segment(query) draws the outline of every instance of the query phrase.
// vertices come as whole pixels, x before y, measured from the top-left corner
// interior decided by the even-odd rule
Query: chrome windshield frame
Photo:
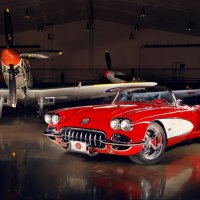
[[[158,92],[161,91],[159,92],[165,91],[169,92],[171,100],[171,102],[169,102],[170,104],[175,106],[177,105],[177,101],[175,96],[172,91],[168,88],[164,86],[159,86],[159,85],[157,86],[151,86],[137,87],[133,87],[135,86],[129,87],[121,88],[117,93],[113,101],[112,100],[112,104],[118,104],[116,103],[121,102],[123,101],[119,101],[119,97],[121,93],[125,90],[133,89],[132,91],[136,90],[134,91],[136,91],[140,89],[147,89],[145,88],[149,89],[154,88],[158,90]],[[134,101],[133,101],[130,103],[134,103]],[[125,101],[123,102],[127,102],[129,101]]]

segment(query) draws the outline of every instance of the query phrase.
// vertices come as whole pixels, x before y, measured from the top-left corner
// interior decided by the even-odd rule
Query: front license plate
[[[70,141],[71,152],[72,151],[74,151],[83,153],[87,153],[87,149],[86,144],[85,142],[74,141]]]

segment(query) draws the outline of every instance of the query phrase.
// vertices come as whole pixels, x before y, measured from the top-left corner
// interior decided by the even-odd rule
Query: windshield
[[[175,100],[170,90],[164,87],[156,86],[154,86],[152,87],[131,88],[125,88],[119,91],[113,103],[122,102],[153,102],[164,103],[173,104]]]

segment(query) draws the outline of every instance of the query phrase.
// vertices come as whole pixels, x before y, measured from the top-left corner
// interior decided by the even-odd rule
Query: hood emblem
[[[89,118],[85,118],[81,120],[83,121],[80,123],[85,124],[89,123],[90,119]]]

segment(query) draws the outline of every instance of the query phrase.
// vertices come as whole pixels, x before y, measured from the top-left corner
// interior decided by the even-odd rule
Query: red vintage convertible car
[[[193,106],[183,105],[181,101],[176,99],[175,96],[168,88],[159,86],[151,87],[131,87],[120,89],[111,104],[95,105],[69,108],[51,111],[45,115],[45,121],[48,125],[47,129],[44,133],[50,140],[60,145],[69,151],[84,153],[92,156],[101,153],[128,156],[131,161],[142,164],[153,164],[159,161],[164,153],[167,147],[171,146],[185,140],[200,137],[200,105]]]

